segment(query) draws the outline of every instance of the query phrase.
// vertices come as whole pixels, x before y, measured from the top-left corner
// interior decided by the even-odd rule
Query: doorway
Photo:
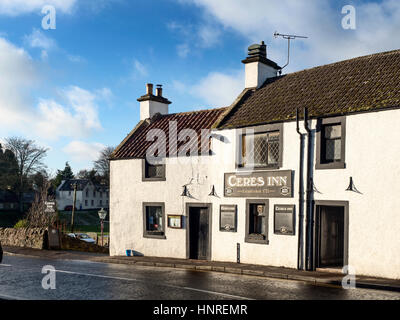
[[[315,268],[341,268],[346,265],[348,260],[347,256],[348,230],[348,207],[339,203],[323,203],[319,202],[315,207]]]
[[[187,256],[189,259],[204,260],[211,260],[211,204],[202,205],[198,204],[187,204]]]

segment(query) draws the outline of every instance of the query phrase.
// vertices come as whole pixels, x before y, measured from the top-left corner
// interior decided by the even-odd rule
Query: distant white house
[[[81,179],[71,179],[69,180],[63,180],[59,187],[57,188],[56,193],[56,198],[57,206],[58,210],[64,210],[72,208],[73,202],[74,186],[75,182],[77,186],[76,199],[76,210],[86,210],[102,208],[109,208],[109,187],[102,185],[96,185],[89,180]]]

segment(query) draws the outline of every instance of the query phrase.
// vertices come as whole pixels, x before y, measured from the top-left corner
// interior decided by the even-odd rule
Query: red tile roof
[[[178,135],[183,129],[191,129],[196,131],[198,139],[198,149],[201,153],[201,130],[206,129],[210,130],[215,122],[219,119],[227,108],[219,108],[217,109],[203,110],[199,111],[162,115],[155,116],[152,120],[141,121],[117,148],[112,155],[112,159],[145,158],[147,149],[155,142],[151,141],[146,141],[146,134],[152,129],[160,129],[165,133],[166,139],[165,143],[166,147],[167,156],[169,156],[169,124],[174,121],[176,121]],[[178,150],[187,142],[180,142],[177,146]]]

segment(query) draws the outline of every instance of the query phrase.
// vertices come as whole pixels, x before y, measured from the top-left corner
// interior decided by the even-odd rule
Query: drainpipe
[[[297,108],[296,113],[296,130],[299,135],[300,141],[300,145],[299,156],[300,154],[299,163],[299,206],[298,204],[299,209],[299,213],[298,236],[298,257],[297,266],[298,270],[302,270],[304,268],[303,263],[303,228],[304,206],[304,179],[303,175],[304,175],[303,169],[304,161],[304,151],[303,153],[304,146],[304,142],[303,135],[300,131],[299,122],[299,111]]]
[[[312,223],[311,198],[312,189],[311,166],[311,140],[312,136],[311,131],[308,125],[308,109],[304,107],[304,126],[307,133],[307,166],[306,181],[307,185],[306,192],[306,238],[307,236],[306,243],[306,271],[313,271],[312,250],[312,227],[313,227]]]

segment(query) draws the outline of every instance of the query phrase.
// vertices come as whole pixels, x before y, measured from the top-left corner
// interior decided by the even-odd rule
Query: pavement
[[[229,274],[246,275],[269,278],[300,281],[315,285],[328,285],[342,287],[342,280],[344,275],[340,273],[313,271],[313,272],[287,268],[225,262],[180,259],[153,257],[139,256],[130,257],[122,256],[109,256],[105,254],[70,251],[56,251],[42,250],[27,248],[3,246],[5,255],[25,256],[49,259],[86,261],[107,263],[166,268],[172,268],[196,271],[225,273]],[[387,279],[362,276],[356,276],[356,287],[370,289],[400,292],[400,280]]]

